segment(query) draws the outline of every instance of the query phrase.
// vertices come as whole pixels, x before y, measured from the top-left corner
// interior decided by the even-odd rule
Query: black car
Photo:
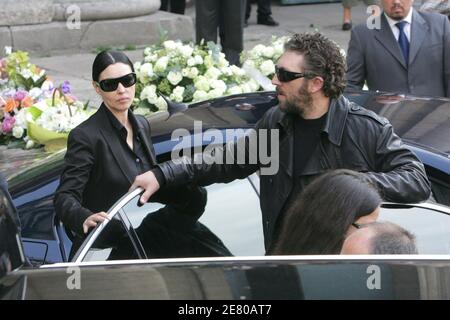
[[[71,263],[67,263],[71,242],[71,234],[55,217],[53,206],[53,194],[59,182],[59,176],[62,170],[64,151],[28,165],[27,169],[9,176],[10,190],[20,217],[24,255],[39,269],[14,272],[0,281],[0,288],[25,287],[26,298],[186,298],[251,298],[255,299],[270,298],[410,298],[424,297],[420,287],[420,268],[449,268],[447,257],[376,257],[361,258],[335,257],[262,257],[264,253],[259,196],[259,179],[257,174],[228,184],[214,184],[208,187],[208,200],[205,211],[194,231],[182,238],[187,247],[194,244],[205,250],[207,258],[201,258],[186,251],[179,255],[151,256],[146,246],[156,242],[153,238],[143,239],[136,230],[145,223],[157,220],[165,208],[155,203],[138,206],[139,189],[125,195],[108,212],[112,220],[99,225],[88,237]],[[431,182],[436,203],[408,204],[383,203],[381,219],[396,222],[416,234],[420,254],[448,254],[450,250],[450,199],[450,143],[445,132],[450,130],[450,100],[406,97],[367,92],[347,94],[349,98],[388,118],[404,141],[424,163]],[[225,142],[245,133],[245,129],[251,128],[269,108],[277,104],[276,96],[272,91],[226,97],[195,104],[185,111],[182,105],[173,105],[168,112],[152,115],[152,139],[160,162],[169,159],[174,148],[180,147],[178,142],[170,139],[174,129],[185,128],[191,132],[195,149],[210,143],[205,139],[195,139],[194,120],[202,121],[203,129],[219,129]],[[348,274],[355,278],[344,286],[317,291],[314,287],[331,270],[347,282]],[[88,276],[83,292],[68,289],[68,268],[83,268],[83,277]],[[369,291],[366,283],[369,269],[386,275],[384,289],[380,291]],[[114,285],[108,279],[119,274],[136,285],[133,292],[113,290]],[[401,283],[403,293],[397,293],[396,276],[404,271],[408,284]],[[54,277],[54,287],[46,289],[38,283]],[[132,274],[148,274],[148,283]],[[263,281],[269,274],[279,281]],[[356,289],[349,292],[348,285]],[[166,283],[173,282],[173,288]]]

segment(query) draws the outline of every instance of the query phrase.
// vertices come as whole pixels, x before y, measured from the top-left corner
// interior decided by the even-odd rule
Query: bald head
[[[388,222],[376,222],[367,225],[349,235],[345,240],[340,254],[418,254],[414,235],[405,229],[395,224]]]

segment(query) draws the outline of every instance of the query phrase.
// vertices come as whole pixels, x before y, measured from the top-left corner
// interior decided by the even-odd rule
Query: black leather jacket
[[[332,169],[345,168],[365,173],[378,187],[385,201],[408,203],[427,200],[432,192],[423,165],[413,153],[403,145],[402,141],[393,131],[391,124],[385,119],[342,97],[331,101],[320,143],[311,156],[297,181],[301,189],[319,174]],[[277,105],[266,112],[257,124],[255,129],[279,129],[279,171],[274,175],[260,175],[260,202],[263,218],[263,226],[266,249],[270,246],[276,222],[286,203],[294,185],[293,173],[294,169],[293,159],[294,151],[293,117],[281,111]],[[244,178],[262,167],[261,163],[257,164],[198,164],[190,158],[182,157],[159,165],[168,185],[191,183],[206,185],[217,182],[228,182],[238,178]],[[229,153],[236,144],[226,144],[223,154]]]

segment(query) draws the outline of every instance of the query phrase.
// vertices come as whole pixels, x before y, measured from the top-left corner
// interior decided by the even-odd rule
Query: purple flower
[[[11,115],[6,114],[3,121],[2,126],[2,131],[5,133],[10,133],[12,130],[16,120],[14,119],[16,118],[9,116]]]
[[[71,89],[69,81],[66,80],[61,86],[61,91],[62,89],[63,94],[67,94],[71,92]]]
[[[21,101],[26,97],[28,93],[27,92],[23,90],[20,90],[15,93],[14,98],[15,100],[20,102]]]

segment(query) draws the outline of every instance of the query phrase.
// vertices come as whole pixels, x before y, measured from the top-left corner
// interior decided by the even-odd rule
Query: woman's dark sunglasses
[[[137,81],[136,74],[134,73],[130,73],[128,74],[118,78],[108,79],[103,80],[98,83],[101,89],[106,92],[111,92],[116,90],[120,82],[124,87],[129,87],[133,86],[136,82]]]
[[[275,66],[275,70],[277,77],[280,82],[289,82],[299,78],[306,77],[309,75],[302,73],[288,71],[281,67]]]

